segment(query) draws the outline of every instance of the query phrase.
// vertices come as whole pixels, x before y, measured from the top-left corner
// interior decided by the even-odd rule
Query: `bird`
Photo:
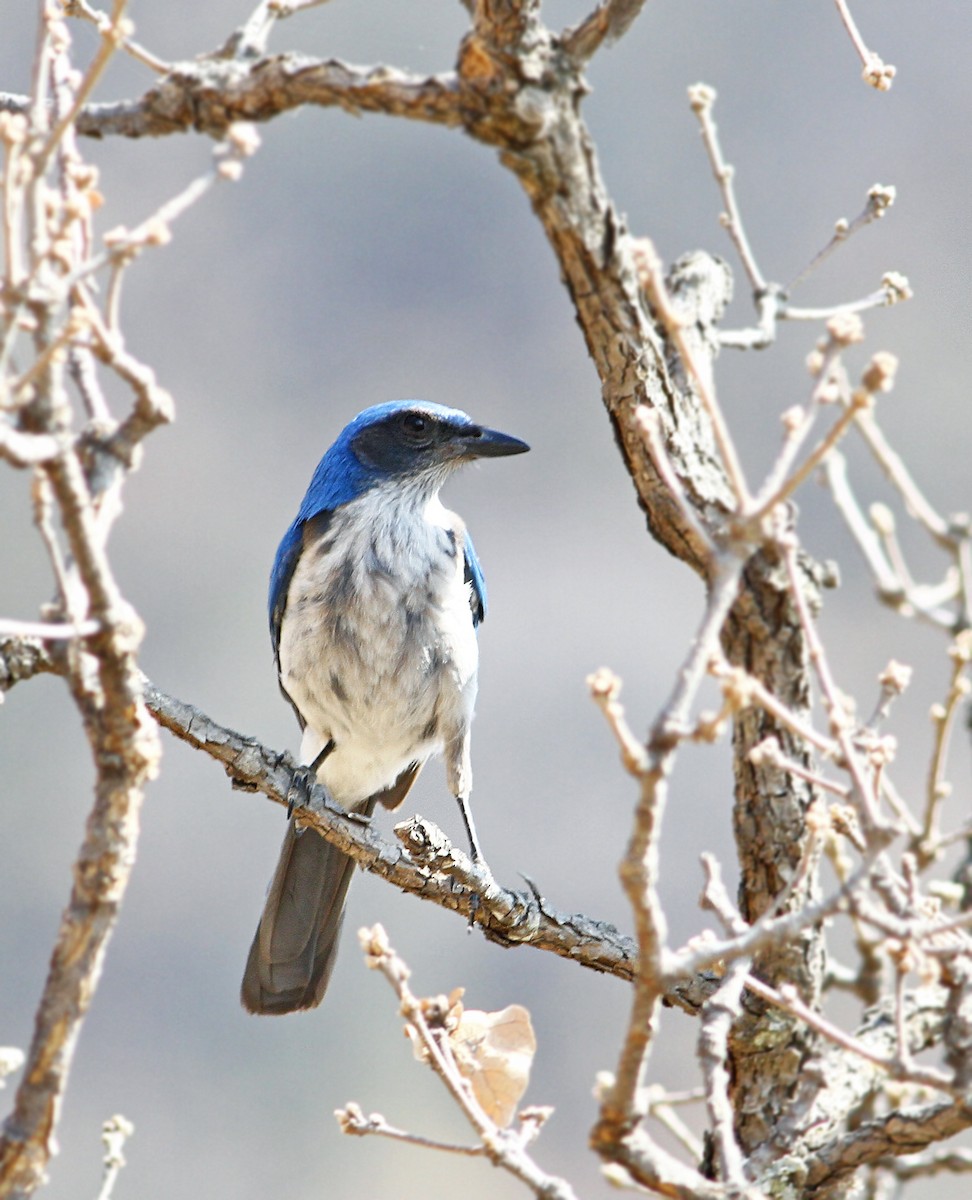
[[[295,518],[278,546],[269,583],[270,634],[280,690],[295,712],[302,731],[300,763],[345,810],[369,817],[378,804],[393,810],[402,803],[426,761],[442,755],[448,787],[457,800],[474,860],[483,860],[471,813],[470,728],[477,691],[478,654],[477,629],[487,614],[484,574],[462,519],[442,506],[439,489],[458,468],[474,460],[520,454],[530,447],[517,438],[475,423],[465,412],[432,402],[389,401],[363,410],[348,423],[317,465]],[[292,815],[242,978],[241,1002],[249,1013],[279,1015],[316,1007],[324,997],[334,963],[354,861]]]

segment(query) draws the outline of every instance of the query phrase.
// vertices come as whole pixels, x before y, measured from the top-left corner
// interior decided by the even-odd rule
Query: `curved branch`
[[[422,77],[385,66],[358,67],[335,60],[322,60],[298,53],[285,53],[251,61],[211,57],[177,65],[138,100],[84,105],[75,122],[78,133],[90,137],[156,137],[193,130],[220,138],[234,121],[264,122],[302,105],[336,106],[353,113],[378,112],[455,126],[462,122],[455,74]],[[31,104],[27,97],[0,92],[0,111],[27,113]]]
[[[474,863],[463,853],[453,848],[436,826],[417,818],[395,829],[407,849],[384,841],[372,827],[336,806],[321,786],[307,781],[306,774],[286,753],[282,754],[218,724],[194,707],[170,696],[145,679],[144,690],[146,704],[157,721],[176,736],[221,762],[237,788],[259,791],[278,804],[295,807],[305,822],[371,873],[381,876],[402,890],[430,900],[475,922],[489,940],[505,946],[527,945],[569,958],[588,968],[630,980],[634,974],[635,942],[608,923],[553,910],[535,890],[528,894],[501,888],[484,865]]]

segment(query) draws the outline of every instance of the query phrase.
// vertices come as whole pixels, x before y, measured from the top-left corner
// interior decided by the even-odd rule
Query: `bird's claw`
[[[293,816],[295,808],[304,806],[309,803],[312,784],[317,781],[308,767],[298,767],[293,772],[287,794],[287,814],[288,822]]]

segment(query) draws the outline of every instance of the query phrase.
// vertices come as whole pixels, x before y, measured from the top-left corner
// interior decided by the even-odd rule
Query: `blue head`
[[[276,655],[282,612],[290,579],[300,552],[305,522],[349,503],[376,486],[387,483],[420,484],[431,498],[452,471],[475,458],[507,456],[524,452],[530,448],[523,441],[476,424],[465,413],[433,403],[414,401],[391,401],[364,410],[346,426],[318,464],[297,515],[279,546],[271,574],[269,600],[271,634]],[[466,570],[476,598],[474,619],[477,623],[485,614],[486,596],[481,569],[467,533],[465,549]]]
[[[389,481],[427,479],[431,494],[457,466],[477,458],[503,456],[525,452],[530,448],[518,439],[476,424],[463,412],[430,402],[391,401],[363,410],[343,430],[317,466],[298,514],[298,521],[305,521],[321,512],[331,510],[354,499],[375,486]]]

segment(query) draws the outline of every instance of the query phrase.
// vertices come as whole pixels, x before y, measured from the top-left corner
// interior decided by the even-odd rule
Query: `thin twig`
[[[446,1087],[459,1109],[482,1140],[484,1152],[494,1164],[508,1171],[544,1200],[575,1200],[575,1193],[566,1181],[542,1171],[527,1152],[524,1138],[511,1130],[500,1128],[480,1105],[457,1066],[448,1038],[437,1036],[429,1026],[423,1005],[412,992],[408,984],[409,969],[392,948],[381,925],[359,931],[359,936],[367,965],[383,974],[397,995],[401,1013],[422,1049],[427,1062]]]
[[[960,1174],[972,1172],[972,1150],[957,1149],[937,1151],[923,1156],[913,1156],[904,1161],[892,1160],[885,1163],[886,1167],[893,1172],[896,1179],[905,1182],[915,1179],[929,1177],[944,1173]]]
[[[698,1103],[705,1099],[705,1088],[697,1088],[677,1093],[669,1092],[659,1085],[650,1085],[644,1089],[643,1106],[647,1115],[655,1119],[668,1130],[685,1149],[694,1161],[700,1162],[704,1156],[704,1146],[688,1126],[678,1115],[675,1109],[679,1106]]]
[[[925,867],[933,860],[929,857],[931,848],[940,842],[939,819],[942,805],[951,793],[951,788],[944,779],[952,730],[961,705],[968,697],[972,687],[966,674],[972,654],[972,631],[966,630],[957,636],[949,652],[952,663],[952,672],[948,690],[944,702],[933,706],[931,712],[935,735],[927,779],[924,814],[920,834],[911,847],[917,857],[920,866]]]
[[[812,616],[807,605],[799,570],[796,545],[792,539],[784,539],[781,549],[790,583],[792,599],[806,637],[809,656],[820,684],[822,699],[827,712],[831,731],[841,748],[844,764],[854,782],[854,796],[860,808],[860,814],[868,837],[876,835],[886,838],[890,832],[882,822],[871,783],[867,778],[852,740],[850,717],[840,697]]]
[[[650,239],[638,238],[634,249],[639,281],[653,312],[678,352],[688,376],[711,423],[724,467],[739,510],[747,511],[750,501],[750,495],[736,449],[714,390],[711,374],[707,364],[703,364],[694,346],[688,337],[683,319],[671,301],[665,281],[661,261]]]
[[[375,1135],[384,1137],[418,1147],[471,1157],[483,1157],[488,1152],[483,1144],[468,1146],[445,1142],[406,1131],[390,1125],[381,1114],[373,1113],[365,1115],[358,1104],[350,1102],[342,1108],[334,1111],[342,1133],[357,1136]]]
[[[752,706],[758,706],[797,737],[829,758],[835,758],[839,751],[839,746],[833,737],[828,737],[802,718],[781,701],[757,678],[742,668],[728,664],[721,654],[714,659],[709,668],[711,674],[717,679],[731,708],[737,712]]]
[[[52,154],[59,145],[66,131],[71,127],[116,51],[123,44],[128,25],[123,19],[128,0],[114,0],[112,14],[104,28],[99,27],[101,41],[97,52],[74,93],[70,107],[59,119],[40,151],[34,157],[34,166],[38,175],[42,175]]]
[[[576,26],[564,30],[560,38],[565,51],[574,58],[577,63],[582,64],[590,59],[605,41],[614,41],[624,35],[642,10],[645,0],[601,0],[596,9]]]
[[[962,1095],[952,1076],[933,1068],[925,1068],[903,1063],[897,1056],[888,1057],[873,1049],[865,1042],[835,1025],[802,1001],[795,988],[790,985],[773,988],[754,976],[748,976],[745,987],[778,1008],[791,1014],[838,1046],[878,1067],[896,1080],[936,1089],[954,1095]]]
[[[678,506],[683,519],[693,532],[703,550],[713,556],[717,549],[708,530],[700,520],[695,509],[689,501],[669,455],[663,434],[660,413],[642,404],[635,415],[635,420],[643,432],[654,465]]]
[[[889,64],[885,64],[879,55],[868,49],[849,10],[847,0],[835,0],[840,17],[863,64],[862,78],[871,86],[880,91],[886,91],[890,88],[896,73],[896,68]]]
[[[621,868],[621,878],[634,913],[639,947],[639,969],[626,1033],[612,1085],[604,1090],[595,1140],[616,1138],[615,1130],[629,1127],[631,1120],[640,1115],[639,1087],[654,1035],[666,959],[667,924],[657,891],[660,835],[670,776],[680,743],[691,726],[689,712],[718,645],[720,632],[736,596],[743,563],[735,559],[717,559],[712,568],[713,574],[705,612],[693,644],[680,670],[675,688],[651,728],[646,755],[633,739],[617,700],[618,680],[605,671],[590,680],[593,694],[621,746],[626,767],[640,782],[640,794],[632,833]]]
[[[103,1160],[104,1170],[102,1184],[97,1200],[110,1200],[120,1172],[126,1162],[123,1152],[124,1145],[134,1132],[134,1126],[123,1115],[117,1114],[103,1123],[102,1138],[105,1149]]]
[[[92,620],[87,620],[74,624],[47,622],[31,622],[0,618],[0,636],[25,637],[35,637],[45,640],[64,640],[92,636],[100,630],[99,622]]]
[[[852,220],[841,218],[836,223],[834,233],[829,241],[794,279],[786,289],[787,294],[792,294],[793,290],[831,255],[837,247],[848,241],[854,234],[869,224],[884,217],[896,200],[896,189],[892,186],[876,184],[869,189],[864,209]]]
[[[112,20],[105,13],[90,6],[86,0],[62,0],[65,15],[81,18],[92,22],[103,36],[111,36]],[[157,74],[166,74],[172,69],[172,65],[158,58],[130,37],[124,37],[119,42],[119,48]]]
[[[922,525],[941,548],[950,551],[954,550],[954,539],[948,522],[938,514],[918,487],[902,459],[891,447],[871,413],[859,411],[856,422],[857,427],[882,470],[901,495],[909,514]]]
[[[712,117],[712,112],[717,95],[715,89],[701,82],[689,88],[690,107],[700,123],[700,131],[713,173],[721,192],[725,206],[722,222],[735,246],[755,296],[760,297],[768,292],[767,282],[757,263],[746,234],[733,186],[734,168],[724,159],[718,137],[717,127]]]

